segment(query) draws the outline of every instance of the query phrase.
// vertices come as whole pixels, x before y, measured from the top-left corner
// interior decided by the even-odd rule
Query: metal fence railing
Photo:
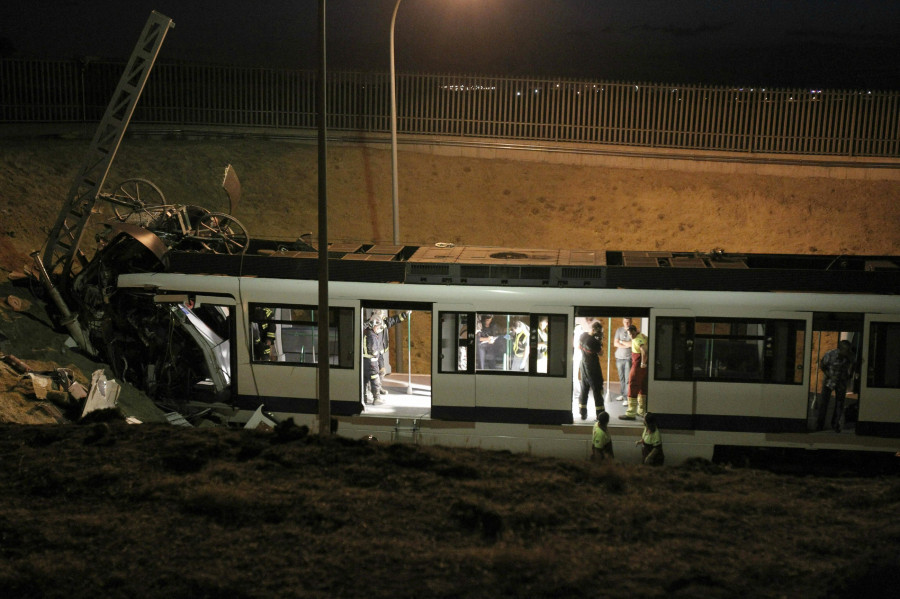
[[[744,88],[451,75],[397,74],[398,132],[408,134],[475,137],[742,152],[874,157],[900,157],[900,92]],[[143,123],[295,128],[315,128],[315,72],[159,62],[155,67],[132,120]],[[5,59],[0,61],[0,123],[100,121],[125,63]],[[387,73],[330,72],[327,77],[328,129],[386,133],[390,126],[390,81]]]

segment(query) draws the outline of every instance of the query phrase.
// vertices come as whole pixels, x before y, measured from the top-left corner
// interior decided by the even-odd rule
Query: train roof
[[[418,284],[580,288],[670,289],[732,291],[771,291],[897,294],[900,290],[900,256],[768,254],[733,254],[718,250],[707,252],[622,251],[505,248],[446,244],[423,246],[343,243],[329,243],[328,280],[342,281]],[[166,254],[166,270],[170,272],[316,280],[319,276],[318,253],[314,243],[298,242],[291,244],[254,240],[246,253],[237,255],[171,251]]]

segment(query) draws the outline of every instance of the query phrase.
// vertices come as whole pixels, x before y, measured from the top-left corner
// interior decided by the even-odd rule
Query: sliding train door
[[[773,312],[769,313],[765,325],[762,353],[763,377],[764,382],[760,415],[764,424],[764,430],[774,432],[802,432],[807,430],[807,422],[811,369],[805,366],[811,362],[811,345],[808,341],[808,332],[812,330],[813,314],[809,312]]]
[[[693,380],[694,321],[696,317],[692,311],[680,309],[653,309],[650,318],[650,361],[648,410],[657,414],[663,428],[691,429],[694,425],[693,418],[696,408],[696,386]]]
[[[263,404],[266,410],[283,415],[314,415],[318,409],[319,328],[320,312],[317,305],[310,304],[268,301],[264,302],[249,302],[247,310],[250,337],[247,345],[249,362],[244,368],[239,362],[240,385],[243,406],[251,410]],[[358,312],[358,301],[331,301],[328,313],[328,338],[329,388],[332,414],[339,416],[358,413],[360,409],[359,391],[360,369],[354,358],[358,353],[359,326],[355,316]]]
[[[651,376],[649,410],[658,413],[665,427],[673,428],[759,432],[798,432],[806,430],[808,374],[804,365],[809,363],[809,348],[806,339],[812,320],[811,313],[789,312],[769,313],[764,316],[714,316],[696,315],[688,310],[653,310],[651,329]]]
[[[432,418],[452,420],[475,420],[476,392],[475,370],[477,357],[475,345],[476,324],[474,306],[466,304],[436,304],[433,309],[432,362]]]
[[[861,399],[860,378],[859,366],[862,361],[864,322],[865,315],[860,312],[813,312],[812,329],[809,344],[811,349],[809,395],[810,393],[808,431],[829,431],[836,430],[835,423],[840,422],[839,430],[846,432],[854,432]],[[836,419],[834,412],[836,405],[834,394],[827,387],[827,374],[822,368],[821,362],[829,352],[836,350],[843,341],[850,344],[854,364],[853,375],[847,380],[843,410]]]
[[[862,365],[856,433],[860,435],[900,436],[900,314],[866,314],[864,320]]]

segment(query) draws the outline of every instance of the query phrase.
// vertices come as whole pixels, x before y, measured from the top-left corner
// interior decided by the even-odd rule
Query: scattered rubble
[[[31,304],[27,301],[13,295],[9,295],[6,299],[7,304],[16,312],[23,312],[29,309]]]
[[[162,412],[143,393],[127,384],[107,378],[108,366],[80,353],[71,337],[54,329],[40,301],[30,295],[25,281],[12,277],[0,286],[0,392],[0,423],[35,424],[62,424],[80,422],[90,413],[103,410],[112,412],[119,418],[131,423],[150,422],[166,422]]]

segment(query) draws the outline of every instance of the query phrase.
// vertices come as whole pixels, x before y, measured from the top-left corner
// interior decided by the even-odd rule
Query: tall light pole
[[[319,436],[328,437],[331,431],[329,338],[330,314],[328,292],[328,257],[326,153],[327,149],[326,138],[327,131],[326,110],[327,91],[326,72],[326,0],[319,0],[318,17],[318,41],[319,63],[316,90],[316,105],[318,137],[318,238],[319,245],[318,272],[318,412]]]
[[[395,23],[398,10],[402,0],[397,0],[392,16],[390,30],[390,81],[391,103],[391,147],[392,169],[392,195],[393,217],[393,245],[399,245],[399,209],[398,186],[397,145],[397,118],[396,95],[396,85],[394,39]]]

